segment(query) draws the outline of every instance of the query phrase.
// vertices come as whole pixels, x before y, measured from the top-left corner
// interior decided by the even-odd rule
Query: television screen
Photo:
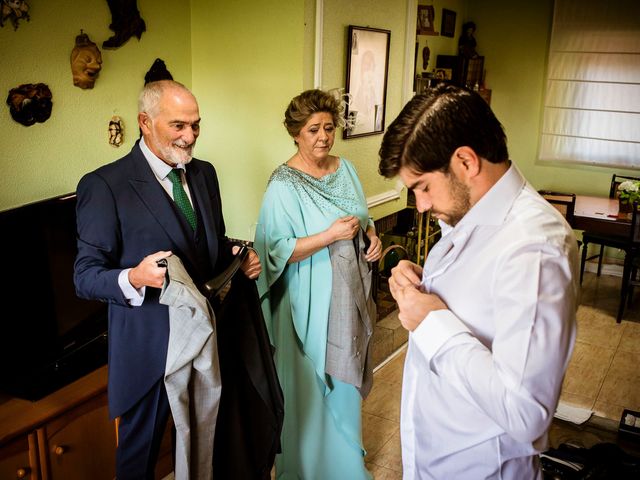
[[[73,266],[77,250],[75,212],[76,198],[73,193],[0,212],[0,249],[3,267],[0,283],[5,301],[4,312],[17,312],[2,314],[0,341],[0,391],[24,398],[37,399],[59,388],[107,362],[106,335],[107,325],[105,304],[81,299],[76,296],[73,281]]]

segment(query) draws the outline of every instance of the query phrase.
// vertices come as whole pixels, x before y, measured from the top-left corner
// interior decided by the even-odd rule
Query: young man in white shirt
[[[576,238],[561,214],[541,198],[509,159],[504,130],[488,105],[477,93],[452,86],[441,85],[413,98],[387,130],[380,151],[379,172],[388,179],[398,175],[409,189],[414,190],[418,211],[431,211],[443,228],[443,236],[428,255],[424,268],[405,260],[394,269],[388,285],[399,306],[399,318],[410,333],[403,380],[401,430],[404,479],[542,479],[537,453],[547,448],[547,432],[557,406],[562,382],[574,345],[576,329],[575,314],[578,302],[578,258]]]

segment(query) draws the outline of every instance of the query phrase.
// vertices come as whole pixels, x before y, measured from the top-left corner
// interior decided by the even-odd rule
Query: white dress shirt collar
[[[480,225],[501,225],[511,209],[514,201],[525,185],[526,181],[515,165],[512,162],[511,165],[501,178],[489,189],[461,220],[456,227],[465,226],[464,228]]]
[[[139,143],[140,148],[145,158],[149,164],[152,170],[156,176],[159,180],[164,180],[173,168],[154,154],[149,148],[146,144],[143,137],[141,137]],[[184,164],[177,164],[175,168],[179,168],[185,171],[185,167]]]

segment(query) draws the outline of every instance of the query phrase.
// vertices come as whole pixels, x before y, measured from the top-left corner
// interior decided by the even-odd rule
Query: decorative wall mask
[[[145,79],[144,86],[153,81],[166,80],[173,80],[173,76],[171,74],[167,69],[164,61],[158,58],[157,58],[149,70],[145,75]]]
[[[30,7],[24,0],[0,0],[0,27],[3,27],[6,20],[10,20],[15,30],[17,30],[19,20],[24,20],[29,21],[30,17],[28,12]]]
[[[137,7],[137,0],[107,0],[108,5],[112,16],[112,21],[109,28],[116,33],[102,44],[103,48],[112,49],[118,48],[122,45],[134,35],[140,40],[142,34],[146,29],[146,25]]]
[[[113,116],[110,121],[108,129],[109,131],[109,144],[115,147],[120,147],[124,140],[124,126],[122,121],[119,116]]]
[[[37,122],[42,123],[49,119],[52,109],[52,94],[48,86],[42,83],[35,84],[24,84],[10,90],[6,102],[10,109],[10,114],[15,121],[25,126],[31,126]]]
[[[102,61],[101,53],[96,44],[89,39],[88,35],[81,30],[81,34],[76,37],[75,42],[75,46],[72,51],[70,57],[71,68],[73,76],[73,81],[74,85],[82,89],[93,89],[97,77],[101,69]]]

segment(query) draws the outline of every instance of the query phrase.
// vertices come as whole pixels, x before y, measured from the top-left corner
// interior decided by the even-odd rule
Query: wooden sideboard
[[[109,420],[106,388],[107,382],[107,367],[105,366],[42,399],[34,402],[0,395],[0,479],[57,480],[84,480],[89,478],[93,480],[111,480],[115,477],[116,423]],[[171,428],[167,428],[161,449],[161,456],[156,469],[156,478],[162,478],[172,472],[171,447]]]

